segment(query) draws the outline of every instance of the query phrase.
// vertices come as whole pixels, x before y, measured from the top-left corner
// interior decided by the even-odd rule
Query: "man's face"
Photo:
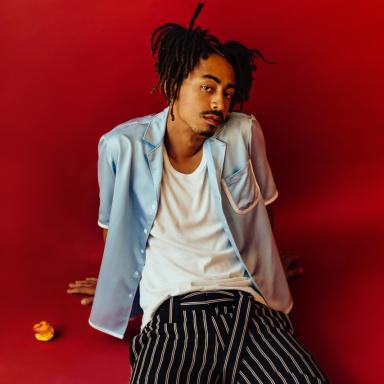
[[[212,54],[206,59],[200,59],[199,63],[184,81],[181,86],[178,98],[174,104],[173,110],[175,118],[175,123],[184,125],[186,129],[190,129],[196,134],[206,138],[212,136],[216,130],[227,118],[232,98],[234,97],[235,91],[235,78],[233,68],[225,58],[216,54]]]

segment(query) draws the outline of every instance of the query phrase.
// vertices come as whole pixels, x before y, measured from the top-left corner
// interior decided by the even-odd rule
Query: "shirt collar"
[[[148,124],[143,136],[143,140],[149,144],[155,147],[159,146],[163,140],[165,132],[166,127],[166,123],[169,110],[169,106],[159,113],[154,115]]]

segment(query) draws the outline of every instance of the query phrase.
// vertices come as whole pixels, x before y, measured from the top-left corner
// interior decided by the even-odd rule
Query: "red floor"
[[[13,255],[9,260],[7,277],[2,281],[2,290],[7,293],[3,299],[3,326],[1,330],[0,382],[6,384],[30,383],[69,384],[85,383],[102,384],[126,383],[130,375],[128,348],[128,336],[122,341],[92,329],[87,322],[90,308],[79,305],[79,298],[65,294],[67,283],[79,277],[84,277],[97,270],[96,254],[102,246],[102,241],[95,240],[93,249],[84,243],[84,252],[75,244],[48,247],[46,256],[33,254],[32,250],[19,242],[8,253]],[[301,258],[306,273],[298,280],[290,282],[295,303],[291,316],[299,336],[317,358],[321,365],[335,383],[359,384],[384,382],[384,375],[381,370],[383,337],[380,320],[384,314],[381,306],[383,287],[381,268],[372,268],[372,261],[383,249],[377,248],[381,240],[379,228],[367,228],[352,232],[321,232],[311,227],[301,236],[302,242],[292,242],[289,234],[279,235],[281,244],[290,245]],[[57,336],[50,342],[40,342],[34,339],[32,325],[41,320],[48,320],[56,329]],[[49,257],[54,252],[57,263]],[[137,332],[140,326],[137,322],[133,332]],[[78,253],[67,256],[70,249]],[[287,224],[281,219],[279,227]],[[86,251],[87,257],[81,256]]]

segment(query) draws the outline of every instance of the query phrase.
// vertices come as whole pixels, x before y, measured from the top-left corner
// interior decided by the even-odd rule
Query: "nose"
[[[217,94],[212,98],[211,102],[211,106],[213,110],[219,111],[223,111],[224,107],[224,99],[222,95]]]

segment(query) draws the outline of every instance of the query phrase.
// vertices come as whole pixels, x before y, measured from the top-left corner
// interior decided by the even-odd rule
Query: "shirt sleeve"
[[[99,208],[98,225],[103,228],[107,229],[109,226],[109,222],[115,183],[116,167],[112,156],[110,147],[107,140],[102,136],[98,145],[98,175],[99,195],[100,203]]]
[[[266,148],[264,136],[261,127],[259,123],[253,115],[251,115],[251,134],[249,144],[249,152],[256,179],[259,185],[262,196],[266,205],[270,204],[278,197],[278,193],[267,157],[266,152]]]

